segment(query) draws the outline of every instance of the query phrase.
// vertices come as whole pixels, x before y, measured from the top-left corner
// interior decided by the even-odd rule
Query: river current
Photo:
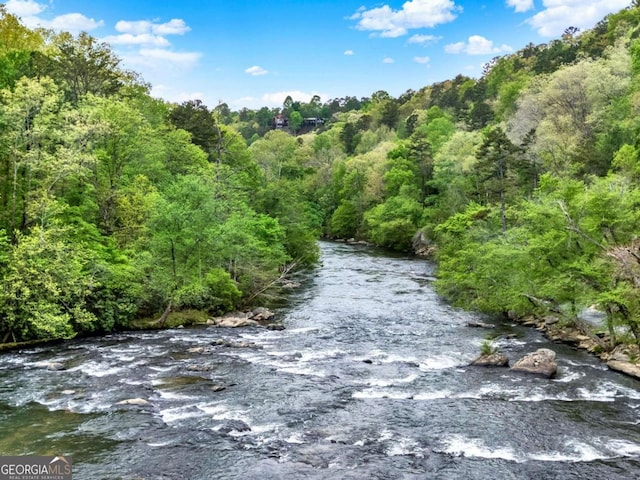
[[[611,371],[589,354],[547,341],[537,330],[499,322],[493,331],[468,327],[469,322],[488,319],[447,306],[432,290],[433,266],[426,261],[395,256],[365,247],[323,242],[321,265],[305,277],[287,305],[276,312],[287,329],[277,332],[261,328],[228,329],[209,327],[126,333],[73,341],[53,347],[31,349],[0,355],[0,455],[61,454],[73,456],[75,480],[235,479],[627,479],[640,477],[640,382]],[[487,334],[500,335],[496,343],[512,362],[542,346],[558,352],[558,377],[550,380],[499,369],[469,368]],[[126,399],[142,399],[149,403],[138,405],[117,404]],[[62,364],[64,370],[48,371],[50,364]]]

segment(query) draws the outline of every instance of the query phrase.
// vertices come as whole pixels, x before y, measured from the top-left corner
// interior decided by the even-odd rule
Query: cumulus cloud
[[[394,10],[388,5],[367,10],[362,8],[349,18],[357,21],[356,29],[364,31],[370,31],[382,37],[393,38],[406,35],[410,29],[425,28],[431,28],[437,25],[453,21],[456,17],[456,13],[461,11],[461,7],[456,6],[452,0],[410,0],[405,2],[400,10]]]
[[[384,57],[382,61],[383,63],[387,64],[391,64],[395,63],[395,60],[393,58],[389,57]]]
[[[256,65],[245,69],[245,73],[249,74],[253,76],[260,76],[268,74],[267,70],[259,66]]]
[[[345,52],[344,50],[344,55],[347,56],[352,56],[356,53],[352,50],[346,50]]]
[[[131,21],[121,20],[116,23],[115,29],[119,32],[124,33],[128,33],[136,35],[144,34],[167,35],[182,35],[190,31],[192,29],[181,19],[172,19],[168,22],[164,23],[157,23],[144,20],[140,21]]]
[[[78,33],[82,31],[89,31],[103,26],[104,22],[101,20],[97,21],[92,18],[89,18],[79,13],[71,13],[57,16],[51,20],[39,20],[39,26],[60,31],[67,31],[73,33]]]
[[[158,47],[166,47],[170,45],[169,39],[164,38],[168,35],[182,35],[191,30],[182,19],[172,19],[168,22],[164,23],[156,23],[144,20],[140,21],[129,21],[121,20],[116,23],[115,28],[121,34],[106,36],[103,40],[113,45],[140,45]]]
[[[607,14],[618,11],[629,6],[630,0],[610,0],[606,1],[598,0],[543,0],[543,10],[527,20],[530,25],[537,30],[540,35],[548,37],[552,37],[561,35],[567,27],[573,26],[584,30],[592,27]]]
[[[407,44],[416,44],[427,45],[438,42],[442,37],[431,35],[416,34],[412,36],[407,40]]]
[[[192,29],[181,19],[172,19],[163,23],[144,20],[131,21],[121,20],[116,23],[115,30],[120,34],[107,36],[101,39],[113,45],[133,48],[120,52],[124,61],[130,66],[140,68],[149,68],[155,70],[179,69],[183,71],[193,69],[203,55],[198,52],[177,52],[170,49],[171,43],[166,37],[170,35],[183,35]],[[140,49],[135,51],[135,47]]]
[[[166,47],[170,45],[170,42],[164,37],[147,33],[137,34],[126,33],[119,35],[111,35],[103,38],[102,40],[111,44],[112,45],[139,45],[161,47]]]
[[[157,98],[161,98],[170,102],[181,103],[191,100],[199,100],[206,101],[206,94],[200,91],[190,92],[182,90],[177,90],[162,84],[152,86],[151,91],[151,95]]]
[[[20,17],[30,16],[34,16],[44,11],[48,7],[45,5],[37,2],[33,0],[9,0],[4,4],[8,12]]]
[[[171,19],[170,21],[165,23],[159,24],[153,24],[152,29],[153,33],[160,35],[183,35],[191,30],[182,19]]]
[[[123,60],[129,65],[149,68],[157,70],[182,72],[191,69],[196,66],[202,55],[200,52],[176,52],[160,48],[141,48],[138,52],[132,53],[124,53]]]
[[[428,64],[430,61],[430,57],[426,56],[421,56],[423,57],[417,56],[413,58],[414,62],[421,64]]]
[[[533,0],[507,0],[507,5],[514,8],[516,12],[525,12],[534,8]]]
[[[500,46],[495,46],[493,42],[479,35],[473,35],[468,38],[468,42],[459,42],[451,44],[445,46],[445,52],[452,54],[456,54],[465,53],[469,55],[481,55],[505,53],[513,51],[513,48],[508,45],[504,44]]]
[[[61,31],[67,31],[72,33],[76,33],[93,30],[104,25],[104,21],[86,17],[86,16],[79,13],[71,13],[58,16],[51,19],[45,19],[38,16],[47,9],[47,5],[33,0],[10,0],[5,3],[7,11],[20,17],[25,25],[31,28],[41,27]]]

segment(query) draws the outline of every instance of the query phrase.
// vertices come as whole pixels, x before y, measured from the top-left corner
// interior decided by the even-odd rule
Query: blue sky
[[[383,89],[393,96],[462,74],[478,78],[483,63],[495,56],[518,50],[528,43],[543,43],[560,36],[567,27],[590,28],[607,14],[627,7],[631,0],[382,0],[211,0],[207,1],[185,0],[5,0],[7,9],[22,18],[25,24],[75,32],[85,30],[95,37],[110,43],[127,68],[137,71],[153,86],[152,95],[176,102],[199,98],[212,107],[222,100],[233,109],[281,105],[287,94],[300,101],[307,101],[316,93],[325,101],[331,98],[349,96],[362,97]]]

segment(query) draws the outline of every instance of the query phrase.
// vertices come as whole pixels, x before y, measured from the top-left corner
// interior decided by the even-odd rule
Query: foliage
[[[553,314],[574,322],[583,307],[596,304],[607,314],[607,334],[611,347],[622,337],[640,341],[640,268],[637,236],[640,229],[640,143],[640,55],[638,23],[640,8],[637,3],[602,20],[594,29],[579,34],[574,27],[545,45],[529,44],[516,53],[488,61],[481,79],[459,76],[393,97],[382,89],[368,97],[302,101],[288,97],[281,108],[233,111],[223,102],[212,109],[196,99],[176,106],[152,98],[136,74],[125,70],[107,45],[89,36],[31,30],[0,7],[0,340],[62,337],[129,327],[139,317],[158,317],[163,312],[201,310],[219,313],[241,306],[272,286],[293,266],[311,266],[319,256],[315,240],[320,236],[363,239],[399,251],[410,251],[417,230],[437,245],[438,291],[455,304],[498,315]],[[283,113],[289,120],[289,129],[275,129],[274,118]],[[319,125],[309,126],[307,118],[323,119]]]

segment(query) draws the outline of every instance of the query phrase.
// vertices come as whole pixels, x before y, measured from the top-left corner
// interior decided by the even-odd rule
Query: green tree
[[[293,111],[289,116],[289,126],[294,134],[296,134],[299,130],[302,125],[303,121],[302,115],[297,111]]]

